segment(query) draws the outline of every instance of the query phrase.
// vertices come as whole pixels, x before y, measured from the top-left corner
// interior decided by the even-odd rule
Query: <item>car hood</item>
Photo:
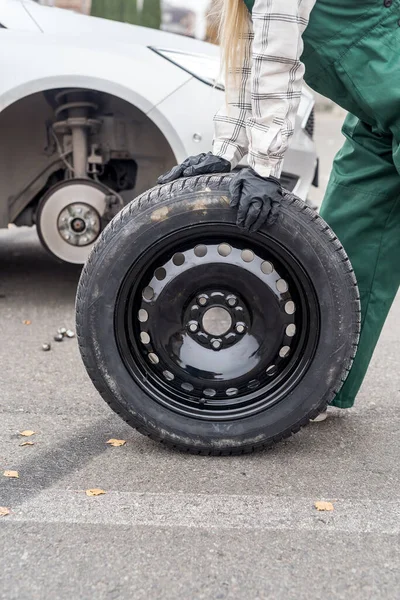
[[[208,43],[178,35],[124,23],[84,15],[71,11],[40,5],[32,0],[21,0],[24,6],[43,33],[75,36],[84,34],[86,39],[92,39],[101,42],[103,49],[114,48],[118,43],[148,46],[218,56],[219,52],[217,47]]]

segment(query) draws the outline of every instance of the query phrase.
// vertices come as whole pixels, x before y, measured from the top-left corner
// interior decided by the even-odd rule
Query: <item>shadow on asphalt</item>
[[[217,457],[197,456],[174,451],[137,434],[130,435],[130,431],[122,421],[116,421],[115,415],[111,415],[87,426],[82,427],[74,434],[30,458],[25,459],[12,467],[20,473],[20,479],[12,481],[12,486],[4,485],[1,496],[3,504],[15,507],[36,496],[46,489],[57,486],[57,482],[68,478],[72,473],[82,470],[96,458],[109,451],[109,447],[105,445],[105,440],[116,436],[127,441],[126,451],[131,455],[131,460],[125,454],[125,460],[118,462],[117,482],[130,481],[136,476],[132,473],[132,464],[137,464],[139,454],[146,463],[150,460],[150,464],[158,463],[158,469],[168,469],[172,476],[179,472],[181,477],[187,468],[190,473],[197,464],[200,471],[206,468],[210,477],[230,462],[232,469],[232,474],[247,475],[243,470],[250,470],[283,468],[288,477],[295,477],[299,464],[312,464],[314,470],[324,469],[327,460],[335,461],[346,455],[352,446],[363,445],[363,437],[368,435],[359,427],[355,427],[351,419],[334,417],[319,425],[312,424],[288,440],[277,444],[271,448],[259,451],[251,455]],[[247,494],[246,480],[238,476],[236,486],[236,494]],[[103,468],[107,474],[112,466],[115,456],[108,455],[113,462],[109,465],[105,456]],[[346,453],[340,441],[347,438]]]
[[[13,487],[4,485],[2,492],[2,501],[6,500],[15,506],[39,494],[44,490],[53,486],[59,481],[65,478],[72,473],[81,469],[96,457],[106,452],[110,448],[105,445],[105,440],[115,434],[115,417],[111,414],[107,418],[98,420],[89,426],[81,428],[73,435],[69,436],[65,441],[40,452],[34,457],[23,460],[14,468],[20,473],[20,479],[13,481]],[[27,482],[29,476],[31,480]]]

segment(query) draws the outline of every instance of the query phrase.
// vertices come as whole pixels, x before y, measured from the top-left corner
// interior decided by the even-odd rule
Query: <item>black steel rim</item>
[[[123,281],[116,300],[114,329],[120,356],[135,382],[154,400],[174,411],[195,418],[210,420],[230,420],[252,415],[282,401],[304,376],[312,362],[320,331],[319,307],[312,282],[303,268],[292,254],[279,243],[263,234],[245,236],[234,225],[208,224],[177,231],[158,242],[137,258]]]

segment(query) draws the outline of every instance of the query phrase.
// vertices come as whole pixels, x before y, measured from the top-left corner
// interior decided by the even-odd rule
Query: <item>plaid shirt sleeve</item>
[[[304,66],[300,60],[303,49],[302,35],[308,23],[308,18],[316,0],[255,0],[252,16],[253,25],[250,32],[243,65],[241,69],[240,85],[235,84],[233,76],[226,92],[228,100],[225,107],[218,112],[215,118],[215,126],[214,153],[231,161],[233,168],[248,151],[249,166],[262,176],[280,177],[284,155],[294,131],[296,115],[300,99],[304,72]]]
[[[252,46],[254,37],[252,23],[249,16],[249,28],[246,34],[243,62],[236,73],[230,73],[226,80],[225,100],[224,104],[214,117],[214,132],[213,153],[230,161],[233,169],[248,152],[248,139],[246,129],[246,125],[251,113],[251,83],[252,61]]]

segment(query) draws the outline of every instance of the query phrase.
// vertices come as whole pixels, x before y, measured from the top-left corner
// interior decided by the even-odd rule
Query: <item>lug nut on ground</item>
[[[76,336],[75,335],[74,331],[65,327],[59,327],[57,331],[57,336],[61,336],[60,335],[64,338],[65,337],[69,338],[73,338]],[[58,341],[62,341],[59,339],[55,340]],[[56,339],[56,338],[57,337],[53,338]]]

